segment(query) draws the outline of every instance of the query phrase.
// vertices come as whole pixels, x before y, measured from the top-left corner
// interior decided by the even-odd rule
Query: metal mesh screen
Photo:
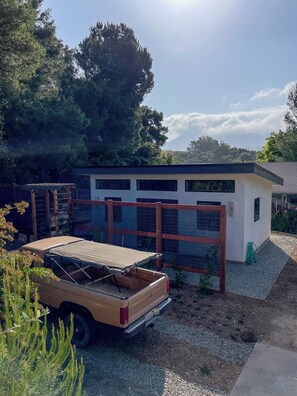
[[[168,266],[179,267],[183,269],[192,269],[198,272],[201,270],[206,270],[214,272],[220,272],[220,249],[219,245],[212,245],[204,243],[197,244],[196,242],[167,240],[163,238],[163,262]]]
[[[118,201],[95,201],[86,205],[81,205],[79,200],[76,200],[73,209],[73,215],[75,235],[102,242],[112,243],[121,246],[162,253],[162,261],[166,267],[179,267],[187,271],[202,272],[210,271],[220,274],[225,261],[222,241],[225,241],[225,230],[222,226],[222,211],[220,207],[168,204],[150,202],[142,203],[130,203]]]

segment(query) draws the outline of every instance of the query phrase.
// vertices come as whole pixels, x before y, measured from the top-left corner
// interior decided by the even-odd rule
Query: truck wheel
[[[73,332],[72,343],[76,345],[79,348],[83,348],[87,347],[90,343],[92,339],[93,335],[93,327],[90,321],[86,317],[81,315],[81,314],[74,312],[73,315]],[[66,327],[70,327],[71,319],[71,314],[70,314],[65,317],[64,322]]]

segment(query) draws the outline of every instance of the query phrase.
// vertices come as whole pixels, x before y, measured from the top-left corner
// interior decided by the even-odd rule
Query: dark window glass
[[[114,206],[113,209],[113,218],[114,222],[118,222],[121,223],[122,221],[122,207],[120,206]],[[121,201],[121,198],[115,197],[105,197],[105,201],[110,200],[117,201]],[[108,209],[106,204],[105,209],[105,220],[107,223],[108,219]]]
[[[233,180],[186,180],[185,183],[185,191],[190,192],[221,192],[234,193],[235,191],[235,181]]]
[[[130,190],[130,180],[128,179],[96,179],[96,189],[102,189],[121,190]]]
[[[297,195],[293,194],[288,196],[288,201],[292,204],[297,205]]]
[[[137,190],[152,191],[177,191],[177,180],[137,180]]]
[[[220,212],[198,211],[197,212],[197,229],[201,230],[214,231],[219,231],[220,229]],[[197,201],[197,205],[213,205],[217,206],[221,205],[221,202],[201,201]]]
[[[254,221],[255,223],[258,219],[259,221],[260,215],[260,198],[256,198],[254,201]]]

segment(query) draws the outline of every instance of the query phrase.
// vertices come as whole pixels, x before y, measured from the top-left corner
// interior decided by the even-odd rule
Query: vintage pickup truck
[[[171,300],[168,296],[169,292],[169,280],[166,274],[138,267],[158,257],[157,253],[144,252],[122,247],[94,242],[75,237],[63,236],[43,239],[22,246],[22,251],[28,251],[42,258],[44,266],[51,269],[60,280],[39,281],[39,298],[41,303],[58,310],[59,314],[68,326],[73,313],[74,328],[73,343],[82,348],[87,346],[92,340],[97,326],[119,331],[126,337],[130,338],[147,327],[152,326],[156,317],[168,310],[171,305]]]

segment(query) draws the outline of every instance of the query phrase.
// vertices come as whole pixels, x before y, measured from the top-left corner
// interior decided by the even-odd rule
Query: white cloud
[[[297,81],[291,81],[286,84],[283,88],[274,88],[268,87],[255,93],[253,96],[250,100],[252,101],[278,97],[288,96],[289,93],[295,85]]]
[[[219,114],[194,113],[182,114],[177,114],[165,117],[164,122],[169,129],[168,138],[168,143],[178,138],[183,138],[186,147],[193,136],[198,136],[209,135],[219,139],[223,136],[257,135],[264,136],[268,133],[274,130],[278,130],[284,127],[283,118],[288,107],[284,106],[261,108],[248,111],[237,111]]]
[[[237,101],[237,102],[241,99],[243,99],[246,95],[247,94],[243,92],[243,93],[238,94],[234,96],[232,96],[224,95],[222,98],[222,103],[231,102]],[[230,107],[232,106],[230,105],[229,105]]]
[[[239,101],[235,103],[232,103],[228,106],[232,109],[240,109],[238,108],[242,107],[242,103],[243,102]]]

